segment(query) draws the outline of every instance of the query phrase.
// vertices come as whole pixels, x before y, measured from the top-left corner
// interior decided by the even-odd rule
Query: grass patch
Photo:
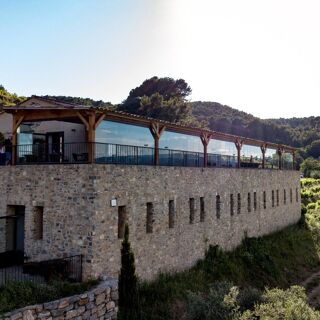
[[[53,282],[49,284],[39,284],[31,282],[12,282],[0,287],[0,314],[19,308],[31,305],[38,304],[50,301],[77,294],[80,294],[87,291],[98,283],[98,281],[89,281],[81,283],[57,282]]]

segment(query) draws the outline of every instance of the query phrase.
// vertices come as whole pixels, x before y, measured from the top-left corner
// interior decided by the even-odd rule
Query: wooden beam
[[[237,168],[240,168],[241,166],[241,149],[244,141],[239,138],[237,138],[235,142],[235,143],[237,150]]]
[[[87,131],[89,131],[89,124],[88,122],[80,112],[76,112],[76,113],[79,118],[83,123],[85,126]]]
[[[98,119],[97,119],[95,123],[94,128],[96,130],[100,123],[104,120],[105,116],[104,112],[103,115],[102,113]]]
[[[24,115],[21,115],[17,121],[15,118],[15,123],[13,129],[14,132],[17,132],[17,130],[21,124],[24,118]]]
[[[88,132],[88,157],[89,163],[93,163],[95,159],[95,113],[91,113],[89,116],[88,127],[89,127]]]
[[[206,167],[207,167],[208,161],[208,155],[207,148],[209,143],[212,136],[212,134],[205,132],[201,132],[200,138],[204,148],[204,161],[203,166]]]
[[[277,152],[278,154],[278,166],[279,170],[282,170],[282,153],[284,152],[284,148],[282,146],[278,146]]]
[[[262,169],[266,168],[265,167],[265,155],[267,148],[267,144],[264,144],[260,146],[262,154]]]
[[[154,165],[159,165],[159,142],[160,138],[166,127],[165,126],[155,122],[151,122],[149,128],[152,135],[154,139]]]

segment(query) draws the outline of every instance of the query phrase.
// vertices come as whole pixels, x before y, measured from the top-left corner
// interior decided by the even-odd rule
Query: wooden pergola
[[[15,164],[16,157],[17,135],[17,131],[20,125],[24,122],[34,122],[56,120],[77,123],[81,123],[85,126],[88,145],[88,157],[89,163],[94,162],[95,148],[95,132],[100,123],[104,120],[108,120],[145,127],[149,128],[154,140],[154,164],[159,165],[159,141],[161,136],[165,130],[196,136],[200,138],[203,145],[204,161],[203,166],[207,167],[208,157],[207,148],[211,139],[232,142],[235,144],[237,151],[237,166],[240,167],[241,147],[245,145],[260,147],[262,155],[262,168],[265,168],[265,155],[267,149],[275,149],[279,157],[279,169],[281,169],[281,157],[283,153],[288,153],[292,154],[294,163],[296,149],[292,147],[234,135],[198,128],[183,126],[168,122],[126,113],[118,111],[112,111],[105,109],[79,105],[33,96],[21,103],[13,107],[5,107],[3,111],[12,114],[13,120],[12,144],[13,146],[12,164]]]

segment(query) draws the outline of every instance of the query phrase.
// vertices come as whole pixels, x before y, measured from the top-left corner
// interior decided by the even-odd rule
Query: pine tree
[[[135,273],[135,262],[134,255],[132,251],[129,239],[129,227],[127,223],[125,227],[124,240],[122,241],[121,256],[121,268],[119,278],[119,319],[133,319],[137,309],[137,277]]]

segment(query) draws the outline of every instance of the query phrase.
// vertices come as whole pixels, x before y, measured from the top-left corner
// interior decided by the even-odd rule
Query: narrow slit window
[[[154,208],[153,203],[149,202],[148,204],[147,202],[147,211],[146,232],[149,233],[153,233],[153,224],[154,212]]]
[[[174,200],[169,200],[169,228],[174,228],[175,220],[175,209]]]
[[[200,222],[204,222],[205,220],[205,206],[204,197],[200,197]]]
[[[234,214],[234,199],[233,194],[230,194],[230,215],[233,216]]]
[[[284,188],[283,193],[283,197],[284,205],[286,205],[286,199],[287,201],[286,196],[286,191]]]
[[[293,201],[293,195],[292,188],[290,188],[290,203],[294,202]]]
[[[266,208],[266,191],[263,191],[263,206],[265,210]]]
[[[272,207],[275,207],[275,199],[274,190],[272,190]]]
[[[43,207],[41,206],[36,206],[38,207],[34,207],[34,239],[37,240],[42,240],[43,238]]]
[[[125,225],[127,221],[127,219],[126,206],[119,206],[118,209],[118,237],[119,239],[123,239],[124,237],[125,229]]]
[[[220,195],[216,195],[216,215],[218,219],[220,219],[221,213],[221,202]]]
[[[277,188],[276,193],[276,204],[278,208],[279,205],[279,191]]]
[[[195,202],[194,198],[190,198],[189,201],[190,214],[189,217],[189,223],[192,224],[194,223],[195,211]]]
[[[299,200],[298,188],[296,188],[296,202],[300,201]]]
[[[247,207],[249,214],[251,211],[251,195],[252,194],[248,193],[247,202]]]
[[[237,214],[240,214],[241,212],[241,195],[239,192],[237,195]]]
[[[258,210],[257,209],[257,194],[255,191],[253,195],[254,195],[254,211]]]

